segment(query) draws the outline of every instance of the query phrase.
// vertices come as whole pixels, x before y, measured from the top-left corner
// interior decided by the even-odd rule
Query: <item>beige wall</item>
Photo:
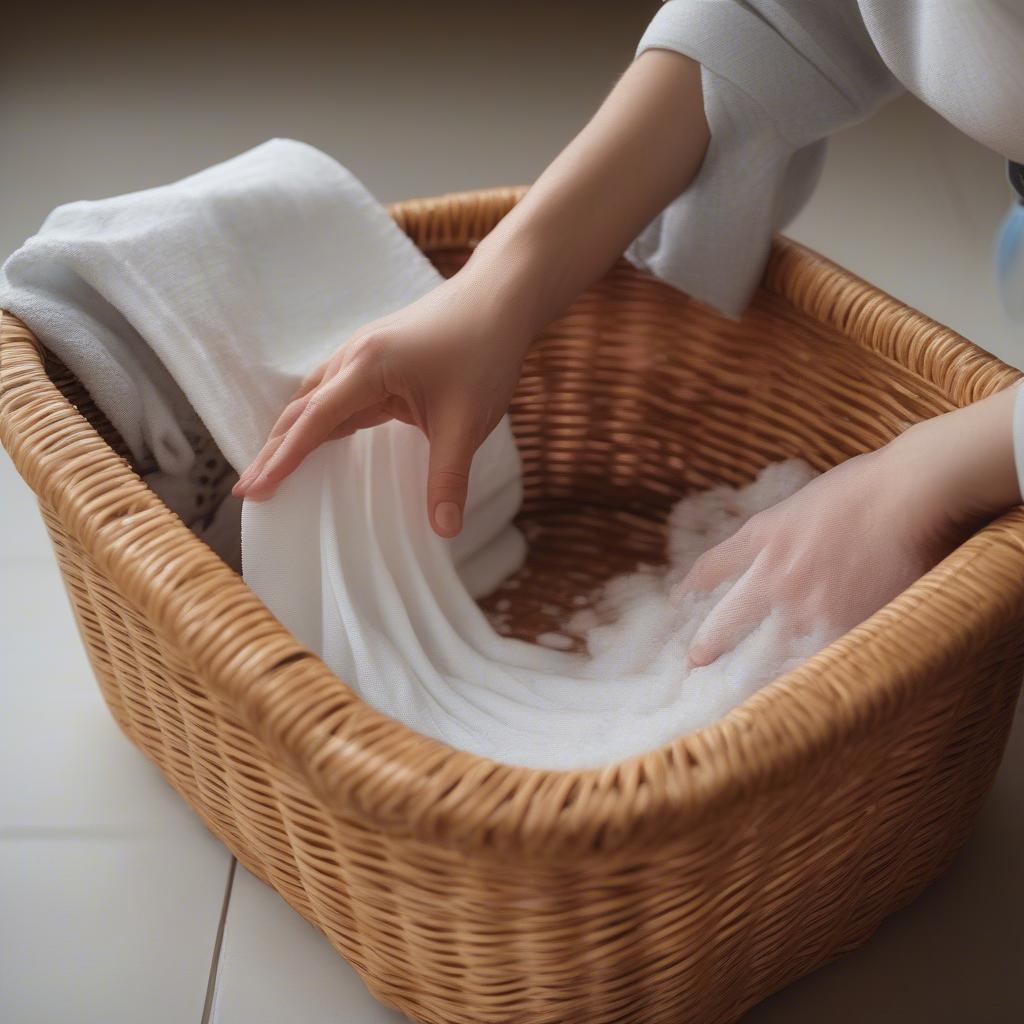
[[[331,153],[352,168],[382,200],[465,188],[530,181],[593,110],[628,60],[657,0],[518,0],[506,2],[444,2],[238,3],[31,4],[21,1],[12,21],[3,25],[0,101],[0,251],[9,252],[62,200],[108,195],[172,180],[276,135],[298,137]]]
[[[22,0],[0,21],[0,256],[14,249],[60,201],[108,195],[167,182],[277,135],[295,136],[318,146],[350,166],[382,201],[481,186],[529,182],[593,111],[628,60],[659,0],[401,0],[343,3],[277,2],[35,2]],[[1008,198],[1000,158],[969,142],[921,105],[906,99],[834,140],[819,191],[791,233],[1015,363],[1024,357],[1024,338],[1000,313],[990,269],[991,238]]]

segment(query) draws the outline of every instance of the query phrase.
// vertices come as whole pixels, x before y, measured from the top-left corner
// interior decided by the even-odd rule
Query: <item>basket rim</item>
[[[504,855],[531,856],[619,850],[689,831],[744,796],[782,784],[836,746],[921,694],[934,668],[968,660],[1010,622],[1019,622],[1024,600],[1024,508],[1016,508],[982,529],[889,605],[806,662],[770,683],[718,721],[641,755],[600,767],[566,772],[495,763],[421,735],[372,708],[290,635],[242,580],[174,515],[59,392],[45,373],[39,340],[16,317],[4,312],[0,324],[0,439],[26,480],[161,635],[180,649],[216,700],[228,705],[268,752],[308,786],[332,815],[393,834]],[[948,391],[955,385],[969,402],[1010,386],[1023,376],[971,343],[796,242],[777,238],[762,286],[813,318]],[[394,203],[390,213],[425,251],[468,246],[488,232],[526,190],[504,187]],[[992,604],[983,606],[956,579],[967,569],[998,581]],[[809,294],[794,282],[794,267],[829,277],[830,286]]]

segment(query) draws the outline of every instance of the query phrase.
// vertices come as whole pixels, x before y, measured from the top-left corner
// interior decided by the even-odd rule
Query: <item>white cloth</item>
[[[966,133],[1009,159],[1024,161],[1024,0],[668,0],[656,14],[636,49],[663,48],[683,53],[701,64],[705,109],[712,139],[696,179],[638,236],[626,254],[633,263],[728,314],[740,315],[760,281],[772,234],[792,218],[812,192],[820,172],[825,138],[866,117],[906,87]]]
[[[783,648],[773,642],[772,625],[760,630],[713,667],[685,672],[683,652],[700,619],[693,608],[660,606],[662,630],[642,608],[632,640],[594,660],[498,635],[473,600],[515,569],[524,554],[523,539],[510,523],[521,499],[518,455],[506,420],[501,421],[474,460],[463,533],[452,543],[434,535],[423,512],[428,445],[416,428],[394,422],[322,446],[264,503],[243,502],[241,522],[244,578],[281,622],[372,705],[422,733],[496,760],[549,768],[595,765],[641,752],[722,715],[788,663],[821,645],[822,638]],[[175,417],[196,411],[236,471],[252,460],[297,382],[363,323],[414,300],[438,282],[438,274],[361,185],[332,159],[300,143],[277,140],[170,186],[103,201],[62,206],[4,266],[0,303],[22,318],[92,388],[101,407],[137,447],[152,443],[169,471],[188,463],[188,425]],[[677,575],[716,535],[705,522],[700,537],[680,540]],[[765,479],[747,499],[766,504],[797,474]],[[670,582],[644,579],[640,596],[647,602]],[[732,510],[718,526],[730,531],[739,524]],[[729,504],[727,495],[711,496],[709,509]]]
[[[148,480],[176,511],[191,500],[208,446],[204,446],[204,424],[236,472],[254,458],[286,400],[306,372],[329,355],[361,324],[406,304],[436,285],[441,277],[355,178],[312,146],[275,139],[247,153],[170,185],[95,202],[75,202],[54,209],[39,231],[5,262],[0,279],[0,304],[22,318],[42,342],[74,371],[140,461],[152,453],[161,472]],[[488,441],[469,498],[471,523],[453,546],[455,557],[477,591],[493,586],[521,557],[523,541],[509,524],[519,502],[518,461],[508,426],[504,422]],[[502,554],[490,572],[472,559],[483,548]],[[238,512],[231,509],[220,532],[228,532]],[[471,509],[486,502],[488,516],[473,516]]]

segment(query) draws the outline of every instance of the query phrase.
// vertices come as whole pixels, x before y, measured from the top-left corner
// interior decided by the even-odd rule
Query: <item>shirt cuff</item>
[[[741,315],[761,281],[773,234],[798,212],[815,187],[822,168],[825,136],[865,116],[890,89],[891,76],[880,62],[865,29],[847,31],[846,21],[824,30],[813,18],[799,18],[783,4],[770,5],[771,17],[740,0],[671,0],[658,10],[638,44],[637,55],[653,48],[673,50],[700,63],[705,115],[710,133],[708,149],[696,177],[632,243],[625,253],[631,263],[730,316]],[[669,123],[665,131],[681,130]]]

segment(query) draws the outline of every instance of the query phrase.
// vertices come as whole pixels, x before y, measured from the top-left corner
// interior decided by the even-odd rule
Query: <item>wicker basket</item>
[[[1024,666],[1024,509],[985,528],[880,613],[716,723],[649,754],[598,770],[553,773],[499,765],[422,737],[369,708],[284,630],[239,578],[184,527],[138,478],[109,426],[72,379],[58,374],[28,331],[9,315],[2,324],[2,440],[39,500],[99,683],[117,722],[237,857],[326,934],[379,998],[423,1022],[726,1023],[778,988],[859,943],[945,869],[966,836],[1001,759]],[[526,474],[522,523],[532,539],[527,577],[494,598],[511,600],[520,637],[552,629],[551,608],[613,573],[662,556],[664,512],[685,492],[720,482],[743,483],[767,462],[800,454],[820,469],[882,444],[910,423],[981,398],[1016,381],[1018,374],[959,337],[793,243],[778,241],[758,299],[742,323],[732,322],[621,264],[544,333],[530,353],[511,414]],[[504,189],[398,204],[395,219],[445,272],[451,272],[520,195]]]

